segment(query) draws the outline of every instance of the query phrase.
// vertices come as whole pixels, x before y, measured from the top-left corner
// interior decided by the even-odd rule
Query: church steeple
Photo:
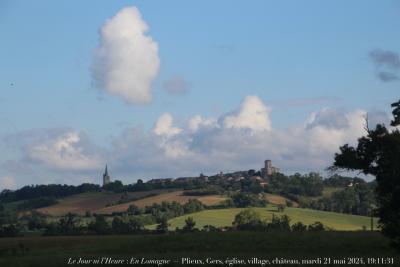
[[[110,177],[108,173],[108,167],[106,163],[105,171],[103,175],[103,186],[110,183]]]
[[[105,171],[104,175],[107,176],[108,176],[108,172],[107,165],[106,163]]]

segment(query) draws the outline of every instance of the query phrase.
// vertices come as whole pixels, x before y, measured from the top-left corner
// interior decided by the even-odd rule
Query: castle
[[[110,175],[109,177],[108,172],[107,165],[106,165],[104,174],[103,175],[103,186],[110,183]]]
[[[274,174],[279,172],[280,170],[281,169],[272,166],[272,161],[270,160],[265,160],[264,163],[264,168],[261,169],[261,173],[265,180]]]

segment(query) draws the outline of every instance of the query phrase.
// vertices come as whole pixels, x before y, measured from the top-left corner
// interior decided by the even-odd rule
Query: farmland
[[[265,198],[266,198],[267,201],[272,204],[277,204],[286,205],[286,202],[289,201],[288,199],[282,196],[274,194],[267,193]],[[298,203],[294,202],[292,202],[294,207],[298,207]]]
[[[192,196],[185,196],[181,190],[152,190],[150,191],[131,192],[127,194],[129,198],[138,198],[135,200],[120,204],[115,204],[121,199],[122,193],[101,192],[85,193],[75,195],[61,199],[59,203],[48,207],[38,209],[39,212],[54,216],[62,216],[69,212],[75,213],[83,216],[87,210],[92,213],[105,214],[110,214],[114,212],[125,212],[131,204],[135,205],[139,207],[149,206],[155,203],[159,204],[164,201],[170,202],[175,201],[181,204],[185,203],[190,199],[196,199],[208,206],[216,205],[227,198],[222,195]],[[281,196],[272,194],[266,194],[266,199],[273,204],[285,204],[287,199]],[[294,207],[299,206],[295,202]]]
[[[369,228],[370,224],[370,219],[369,217],[329,212],[320,211],[308,209],[292,208],[287,208],[282,212],[277,212],[276,207],[269,204],[267,208],[252,208],[261,214],[263,219],[271,221],[273,214],[278,216],[286,214],[290,217],[292,223],[301,222],[308,225],[318,221],[330,228],[341,231],[349,231],[362,230],[363,226]],[[207,210],[192,214],[178,217],[170,220],[170,229],[174,229],[177,227],[183,227],[185,223],[185,219],[190,216],[196,221],[196,227],[202,228],[205,225],[211,225],[219,227],[226,226],[231,226],[235,216],[238,213],[244,209],[236,208],[229,209]],[[377,226],[377,219],[374,219],[374,225]]]
[[[115,203],[120,200],[123,194],[122,193],[102,192],[94,192],[92,193],[84,193],[75,195],[61,199],[58,204],[53,205],[45,208],[38,209],[38,211],[48,215],[57,216],[65,215],[66,213],[70,212],[82,215],[87,211],[94,213],[110,204]],[[159,194],[165,191],[163,190],[151,190],[153,191],[130,192],[127,194],[129,198],[141,198],[150,195]]]
[[[159,204],[164,201],[175,201],[181,204],[185,203],[190,199],[196,198],[205,205],[215,205],[226,199],[226,197],[219,195],[202,196],[200,197],[182,195],[182,191],[172,190],[152,190],[148,191],[132,192],[127,193],[127,197],[134,200],[121,204],[116,204],[124,194],[120,193],[102,192],[84,193],[71,196],[59,200],[59,203],[48,207],[38,209],[38,211],[51,216],[61,216],[66,214],[69,212],[84,215],[86,211],[90,211],[91,213],[106,214],[110,214],[114,212],[123,212],[127,210],[129,206],[133,204],[139,207],[143,207],[157,203]]]
[[[100,209],[95,212],[102,214],[110,214],[113,212],[122,212],[128,209],[129,205],[133,204],[139,207],[151,206],[152,204],[156,203],[160,204],[161,202],[166,201],[170,202],[175,201],[181,204],[185,203],[190,199],[197,199],[205,205],[215,205],[226,199],[226,197],[219,195],[199,196],[201,197],[192,196],[188,196],[182,195],[182,191],[175,191],[171,192],[165,192],[161,194],[154,196],[146,197],[138,200],[104,208]]]

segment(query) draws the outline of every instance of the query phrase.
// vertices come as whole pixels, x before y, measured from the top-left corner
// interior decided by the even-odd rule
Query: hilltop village
[[[158,186],[166,186],[174,184],[199,183],[210,182],[210,183],[214,182],[218,180],[224,180],[230,182],[239,182],[243,180],[247,180],[257,182],[260,186],[264,187],[268,184],[268,180],[274,175],[279,173],[280,169],[272,165],[272,161],[268,159],[264,161],[264,167],[257,171],[252,169],[247,171],[238,171],[229,173],[225,173],[221,172],[218,174],[211,176],[206,176],[201,174],[197,177],[190,177],[168,178],[161,178],[151,179],[145,182],[139,179],[139,183],[144,183],[149,185]],[[112,181],[110,176],[108,172],[107,164],[103,176],[103,187],[109,185]]]

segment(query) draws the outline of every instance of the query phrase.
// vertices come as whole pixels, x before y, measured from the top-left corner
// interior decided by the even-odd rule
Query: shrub
[[[183,231],[193,231],[196,224],[196,223],[193,218],[194,217],[187,217],[189,218],[185,219],[185,226],[183,227]]]
[[[308,226],[308,231],[324,231],[326,230],[325,226],[320,222],[318,221]]]
[[[247,209],[240,212],[236,215],[234,220],[232,224],[236,229],[241,230],[260,230],[264,228],[264,224],[261,218],[260,214],[252,209]]]
[[[307,230],[307,226],[301,222],[298,222],[296,223],[291,226],[292,231],[295,232],[303,232]]]

